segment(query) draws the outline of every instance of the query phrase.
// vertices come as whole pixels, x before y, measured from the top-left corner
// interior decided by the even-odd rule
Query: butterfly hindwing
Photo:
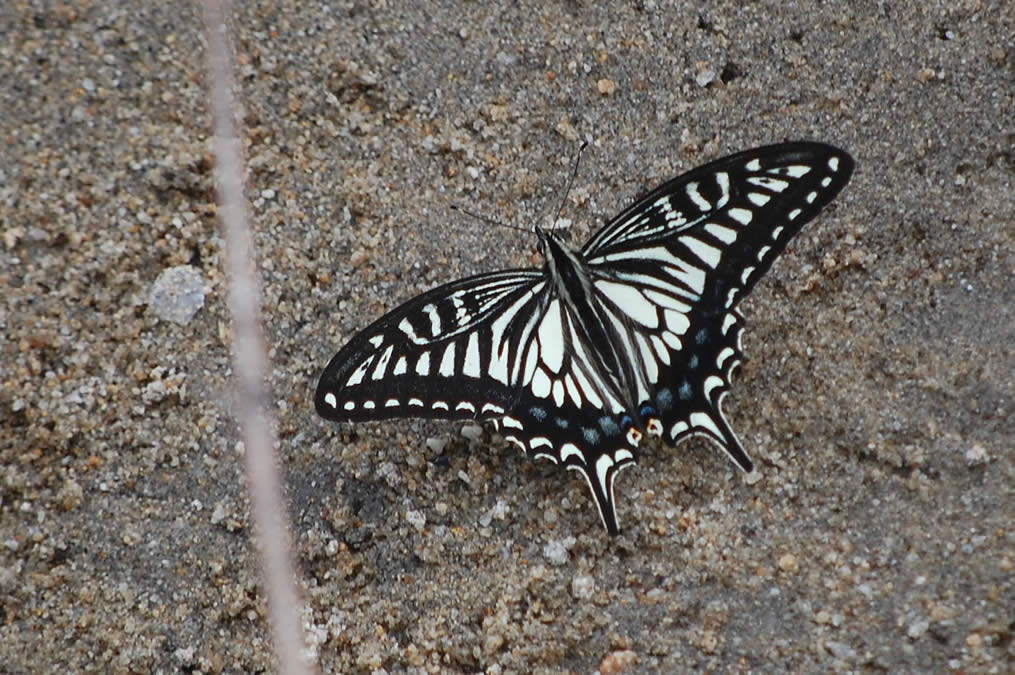
[[[722,399],[728,389],[730,373],[741,359],[740,342],[742,319],[736,309],[720,314],[703,312],[679,296],[669,295],[656,286],[644,287],[637,291],[631,286],[599,278],[593,285],[603,315],[621,334],[635,372],[638,411],[649,434],[665,436],[673,445],[691,434],[702,434],[716,442],[741,469],[751,472],[753,465],[726,422],[721,410]]]
[[[614,480],[621,470],[637,461],[637,448],[627,435],[623,420],[605,410],[589,405],[578,406],[569,398],[559,407],[551,400],[534,397],[526,387],[521,397],[509,414],[494,422],[505,439],[520,447],[530,458],[547,459],[568,469],[577,471],[585,478],[604,525],[611,534],[619,532],[614,496]]]
[[[731,372],[740,361],[743,320],[736,307],[794,235],[847,184],[854,166],[848,154],[824,144],[796,142],[758,148],[719,159],[667,182],[635,202],[590,238],[580,252],[569,249],[556,233],[537,230],[546,262],[542,269],[506,271],[476,276],[447,284],[406,302],[353,337],[328,364],[318,386],[314,406],[323,417],[340,422],[405,417],[491,420],[503,436],[534,458],[547,458],[585,476],[607,531],[618,533],[614,494],[615,475],[637,460],[637,445],[643,434],[659,435],[674,445],[690,435],[703,435],[718,444],[739,467],[749,472],[753,465],[723,415],[722,401],[729,388]]]
[[[746,472],[753,471],[753,464],[726,419],[721,405],[730,385],[730,375],[742,358],[739,344],[743,321],[736,309],[722,315],[694,314],[690,320],[693,330],[689,331],[685,351],[681,354],[680,367],[665,370],[652,397],[660,416],[663,436],[674,446],[688,436],[701,435],[718,445],[739,468]]]

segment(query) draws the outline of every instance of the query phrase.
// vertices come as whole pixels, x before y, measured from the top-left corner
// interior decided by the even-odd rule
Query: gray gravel
[[[239,3],[234,25],[252,202],[274,368],[271,380],[311,651],[324,672],[642,672],[755,671],[1011,672],[1015,667],[1015,185],[1015,10],[1008,2],[874,3],[423,3]],[[230,330],[215,210],[200,25],[186,3],[11,2],[0,5],[0,326],[0,672],[251,672],[273,667],[230,405]],[[747,356],[726,409],[760,468],[761,481],[746,481],[708,445],[652,446],[618,484],[622,536],[607,538],[578,478],[526,460],[495,437],[445,423],[325,424],[311,410],[316,377],[335,350],[364,323],[415,293],[468,272],[535,264],[533,236],[485,224],[449,208],[455,204],[514,225],[548,224],[583,138],[592,140],[565,209],[576,242],[651,185],[721,154],[790,138],[818,139],[849,149],[859,164],[851,185],[794,241],[744,307]],[[151,300],[161,274],[187,264],[201,275],[170,295]]]

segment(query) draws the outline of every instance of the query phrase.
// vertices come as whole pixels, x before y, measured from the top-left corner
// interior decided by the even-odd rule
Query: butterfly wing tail
[[[624,447],[612,453],[604,453],[598,456],[594,464],[590,466],[576,457],[564,459],[565,467],[578,471],[586,480],[599,512],[603,524],[611,536],[619,534],[619,526],[615,508],[614,483],[619,472],[637,462],[632,450]]]
[[[720,447],[733,462],[746,473],[750,473],[754,468],[753,462],[747,454],[739,440],[721,412],[716,411],[711,413],[702,413],[700,417],[694,420],[696,424],[696,433],[707,438]]]

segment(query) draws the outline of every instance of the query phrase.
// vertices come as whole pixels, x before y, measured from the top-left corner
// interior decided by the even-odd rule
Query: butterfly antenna
[[[562,212],[566,203],[566,201],[577,175],[582,153],[588,144],[588,140],[584,140],[579,148],[575,159],[572,173],[568,182],[562,199],[551,228],[555,227],[560,218]]]
[[[520,231],[528,232],[528,229],[515,225],[508,224],[471,211],[455,204],[451,204],[450,207],[452,210],[459,211],[482,222],[492,225]]]

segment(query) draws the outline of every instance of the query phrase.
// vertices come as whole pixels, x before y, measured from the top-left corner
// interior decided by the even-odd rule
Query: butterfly
[[[484,420],[532,458],[545,458],[583,475],[608,533],[619,533],[613,484],[619,472],[637,461],[639,443],[645,435],[661,437],[673,446],[695,434],[711,440],[745,473],[754,466],[721,411],[733,368],[740,362],[743,319],[737,307],[793,236],[842,190],[851,177],[855,161],[841,149],[815,142],[788,142],[748,150],[712,161],[667,182],[636,200],[575,251],[555,231],[534,227],[545,263],[540,269],[516,269],[476,275],[443,285],[403,303],[354,336],[331,360],[323,372],[315,394],[315,411],[328,421],[351,422],[407,417]]]

